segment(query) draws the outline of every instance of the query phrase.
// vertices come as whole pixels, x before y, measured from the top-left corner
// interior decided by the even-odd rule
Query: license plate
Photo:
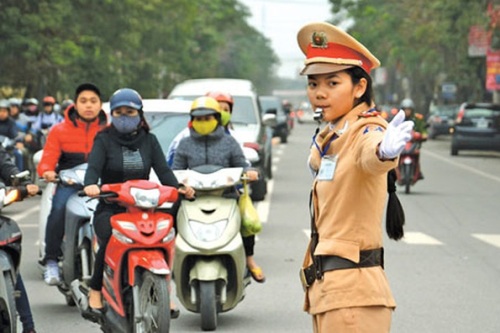
[[[478,127],[476,128],[488,128],[488,121],[485,119],[479,119],[476,126]]]

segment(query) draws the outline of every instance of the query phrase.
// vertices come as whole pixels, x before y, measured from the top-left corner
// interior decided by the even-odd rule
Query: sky
[[[303,66],[304,56],[300,50],[297,43],[296,38],[297,33],[301,27],[308,23],[325,21],[331,18],[329,0],[238,0],[250,9],[252,16],[248,19],[249,24],[253,26],[271,40],[272,46],[275,52],[280,59],[282,63],[278,70],[279,77],[296,78],[300,70]]]

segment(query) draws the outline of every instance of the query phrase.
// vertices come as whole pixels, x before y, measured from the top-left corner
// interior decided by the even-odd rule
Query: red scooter
[[[168,332],[170,325],[170,302],[169,287],[174,254],[175,232],[172,215],[159,210],[172,208],[178,197],[177,188],[162,185],[146,180],[131,180],[117,184],[106,184],[101,187],[101,194],[94,198],[103,198],[110,202],[116,202],[127,208],[126,212],[114,215],[111,219],[112,235],[106,248],[103,287],[102,291],[106,310],[100,315],[88,310],[88,287],[81,281],[76,280],[71,283],[72,294],[81,311],[84,318],[100,324],[102,331],[115,333],[122,332],[133,333],[152,332]]]
[[[412,134],[412,139],[406,143],[405,147],[401,153],[398,166],[396,169],[397,181],[399,185],[405,186],[405,193],[408,194],[410,193],[410,187],[414,185],[421,178],[421,174],[419,164],[419,159],[421,143],[427,139],[423,138],[421,133],[413,131]]]

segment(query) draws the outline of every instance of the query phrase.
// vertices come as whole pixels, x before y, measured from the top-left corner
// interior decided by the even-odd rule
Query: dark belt
[[[322,279],[324,272],[335,270],[346,269],[360,268],[378,266],[384,267],[383,248],[360,251],[360,259],[358,264],[352,261],[335,255],[327,256],[316,256],[315,259],[316,264],[313,264],[301,270],[301,278],[304,288],[308,287],[317,279]]]

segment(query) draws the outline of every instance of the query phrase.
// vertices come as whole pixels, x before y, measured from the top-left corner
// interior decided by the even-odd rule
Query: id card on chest
[[[337,164],[338,160],[338,156],[336,155],[326,155],[321,158],[321,162],[319,170],[317,176],[317,180],[320,181],[330,181],[334,179],[335,171]]]

